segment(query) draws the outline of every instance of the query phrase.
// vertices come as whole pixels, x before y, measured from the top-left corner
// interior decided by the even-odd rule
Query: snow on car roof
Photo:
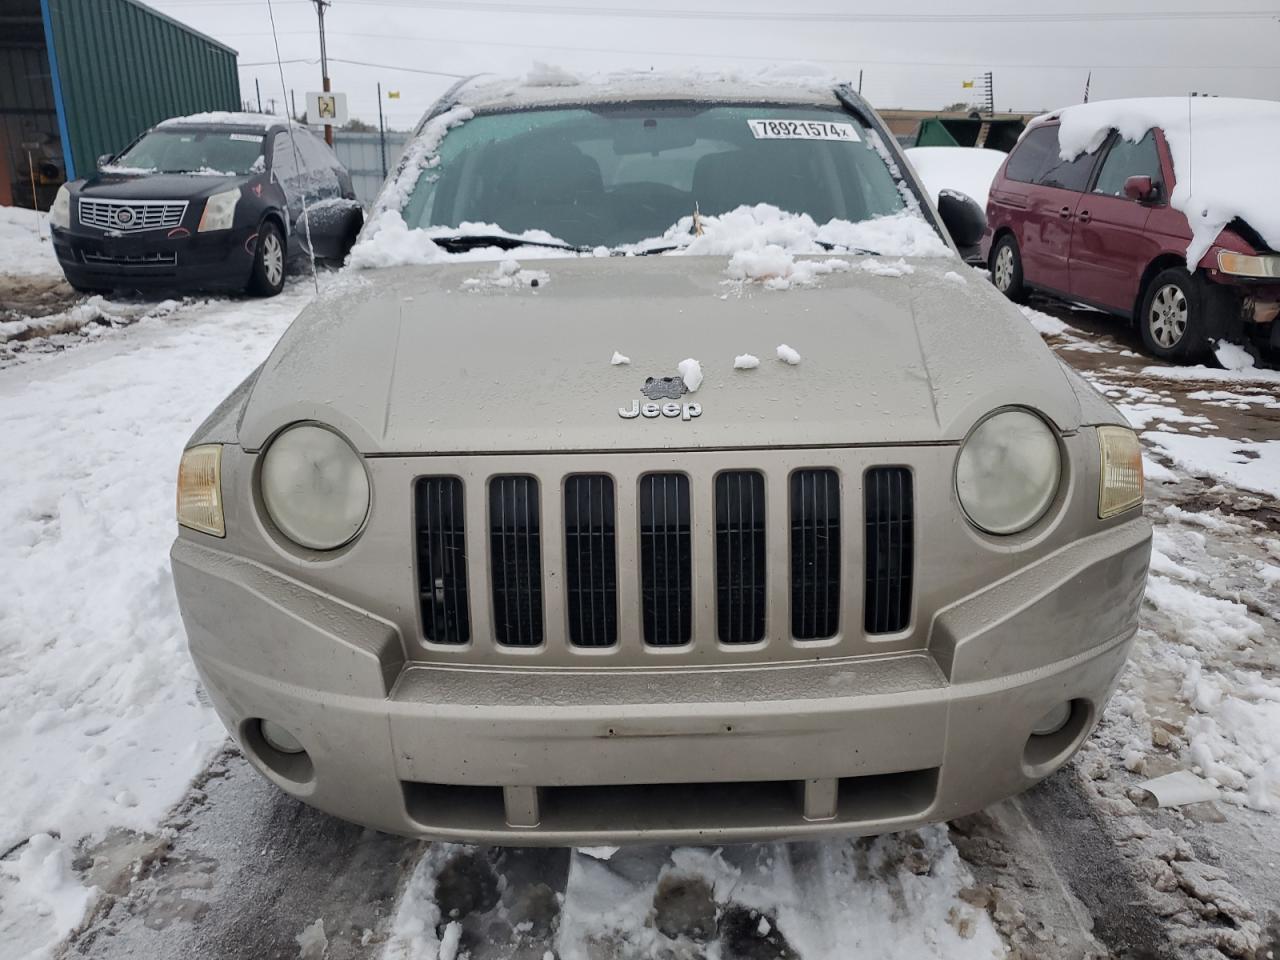
[[[213,111],[162,120],[157,126],[161,127],[185,125],[211,125],[249,127],[266,131],[277,126],[284,126],[289,124],[288,118],[275,115],[243,112]]]
[[[456,89],[451,102],[478,110],[570,103],[652,100],[770,101],[839,105],[832,89],[845,81],[820,68],[801,64],[762,71],[706,71],[678,72],[621,71],[584,75],[546,64],[537,64],[527,75],[518,78],[482,76],[466,81]]]
[[[1221,230],[1237,218],[1249,224],[1273,250],[1280,250],[1280,180],[1275,173],[1280,150],[1280,102],[1238,98],[1168,97],[1100,101],[1068,107],[1036,122],[1058,117],[1061,156],[1066,160],[1098,147],[1113,128],[1128,140],[1138,141],[1153,127],[1161,128],[1170,147],[1176,183],[1169,202],[1187,216],[1194,234],[1186,256],[1192,269],[1213,244]]]

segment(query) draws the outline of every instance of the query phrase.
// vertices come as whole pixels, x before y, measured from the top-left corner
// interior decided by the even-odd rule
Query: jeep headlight
[[[278,529],[289,539],[302,546],[317,550],[333,550],[351,541],[363,527],[370,505],[370,487],[363,460],[344,438],[326,427],[311,423],[303,423],[286,429],[273,440],[263,456],[260,474],[260,491],[267,514]]]
[[[198,531],[219,537],[225,537],[225,526],[220,484],[221,445],[208,444],[187,448],[182,455],[178,472],[176,513],[179,524]]]
[[[64,183],[59,188],[48,213],[48,219],[51,226],[66,229],[70,229],[70,213],[71,209],[70,192],[68,185]]]
[[[215,194],[208,198],[198,227],[199,232],[231,229],[233,225],[235,212],[241,193],[239,187]]]
[[[1100,478],[1098,504],[1098,518],[1105,519],[1142,504],[1144,495],[1144,474],[1141,445],[1136,433],[1128,428],[1117,426],[1100,426],[1097,430],[1100,453]]]
[[[977,425],[962,444],[956,468],[956,490],[961,507],[970,521],[985,532],[1001,535],[1013,534],[1029,528],[1044,515],[1056,496],[1061,477],[1061,458],[1057,436],[1045,421],[1026,410],[1008,409],[989,416]]]

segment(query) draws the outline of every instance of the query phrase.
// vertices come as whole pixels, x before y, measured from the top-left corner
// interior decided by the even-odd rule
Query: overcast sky
[[[583,70],[686,67],[760,69],[772,63],[812,62],[855,82],[862,69],[864,94],[879,108],[933,108],[976,95],[961,84],[990,69],[994,74],[996,108],[1025,111],[1079,102],[1087,76],[1092,69],[1091,99],[1201,92],[1280,99],[1280,5],[1274,0],[1208,0],[1037,0],[970,0],[961,6],[947,0],[897,0],[888,4],[856,4],[836,0],[393,0],[334,0],[326,15],[332,87],[348,94],[352,115],[377,123],[376,83],[382,82],[388,126],[409,127],[452,80],[422,72],[522,74],[537,60]],[[242,97],[253,100],[257,79],[265,102],[282,100],[266,0],[147,0],[152,6],[240,51]],[[295,90],[301,111],[305,92],[319,89],[317,20],[312,0],[273,0],[286,88]],[[401,92],[398,100],[385,98],[389,89]]]

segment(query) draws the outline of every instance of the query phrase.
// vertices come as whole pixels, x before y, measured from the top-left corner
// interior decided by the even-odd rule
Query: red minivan
[[[1112,131],[1099,148],[1068,161],[1060,158],[1058,119],[1052,115],[1033,122],[997,173],[990,192],[982,251],[996,287],[1016,302],[1032,289],[1095,307],[1136,322],[1147,352],[1162,359],[1187,363],[1205,357],[1217,339],[1260,340],[1275,347],[1280,336],[1280,259],[1247,224],[1237,220],[1221,232],[1194,272],[1187,270],[1187,250],[1193,234],[1186,216],[1167,202],[1176,184],[1169,146],[1161,129],[1153,128],[1135,143]]]

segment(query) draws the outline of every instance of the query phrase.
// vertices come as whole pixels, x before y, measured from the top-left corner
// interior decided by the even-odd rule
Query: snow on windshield
[[[810,266],[795,268],[793,254],[852,253],[876,256],[951,257],[951,249],[924,217],[914,196],[907,194],[912,202],[896,213],[855,221],[833,219],[821,224],[806,214],[793,214],[767,204],[738,207],[718,216],[699,216],[696,228],[692,211],[656,237],[613,248],[620,254],[666,253],[740,257],[739,280],[765,278],[748,264],[754,251],[770,261],[787,260],[780,272],[768,272],[768,277],[788,277],[802,283],[831,270]],[[470,107],[456,107],[430,120],[407,150],[399,166],[375,204],[372,216],[351,254],[350,263],[358,269],[433,263],[451,256],[437,241],[445,237],[489,237],[567,247],[571,245],[544,230],[509,231],[497,224],[464,222],[457,226],[409,227],[402,214],[422,176],[440,165],[440,146],[448,132],[474,117]],[[540,251],[528,251],[530,256],[564,255],[549,246]],[[897,170],[883,144],[872,145]],[[607,248],[596,248],[593,254],[608,252]],[[493,259],[492,247],[485,256]]]
[[[1065,160],[1099,147],[1112,128],[1127,140],[1138,142],[1152,127],[1162,129],[1172,155],[1176,183],[1169,199],[1172,206],[1186,215],[1194,235],[1187,251],[1188,266],[1193,269],[1215,241],[1221,230],[1237,218],[1249,224],[1273,250],[1280,250],[1280,177],[1275,176],[1280,152],[1280,102],[1226,98],[1175,98],[1171,97],[1101,101],[1069,107],[1060,111],[1060,153]]]

